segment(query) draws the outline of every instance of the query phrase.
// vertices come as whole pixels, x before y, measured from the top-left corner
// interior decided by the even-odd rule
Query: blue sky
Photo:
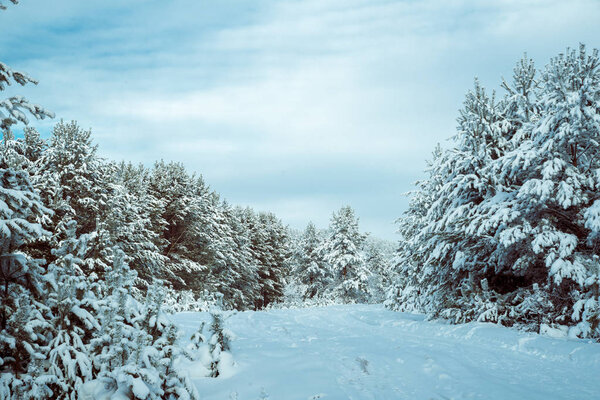
[[[158,159],[181,161],[192,171],[202,174],[210,185],[231,202],[274,212],[293,227],[302,228],[310,220],[325,228],[332,212],[347,203],[356,209],[363,229],[383,238],[396,239],[394,223],[408,204],[404,195],[423,174],[425,163],[437,141],[445,144],[455,131],[457,112],[476,75],[487,88],[497,88],[502,76],[509,78],[514,64],[526,51],[540,67],[558,53],[583,41],[590,47],[600,47],[600,1],[440,1],[316,0],[295,1],[109,0],[24,0],[0,14],[0,59],[15,69],[24,70],[41,81],[37,87],[9,89],[53,110],[59,119],[76,120],[85,128],[92,128],[102,156],[149,164]],[[44,132],[51,130],[52,121],[34,122]]]

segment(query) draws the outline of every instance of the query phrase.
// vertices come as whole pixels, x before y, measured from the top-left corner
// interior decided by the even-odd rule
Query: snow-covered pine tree
[[[238,253],[238,245],[235,240],[235,233],[231,224],[231,211],[227,209],[227,205],[222,203],[219,196],[204,183],[203,178],[196,180],[195,194],[198,204],[194,232],[197,251],[194,257],[199,263],[208,267],[208,274],[206,278],[206,284],[211,291],[222,294],[225,307],[243,309],[246,302],[244,292],[245,280],[243,268],[251,268],[245,263],[250,260],[241,248]]]
[[[400,220],[400,232],[403,237],[400,244],[398,260],[402,282],[391,293],[397,300],[387,300],[394,308],[407,309],[417,308],[432,314],[463,321],[478,317],[478,307],[470,303],[470,299],[479,298],[487,283],[479,283],[494,276],[497,270],[498,240],[488,229],[501,221],[505,213],[496,213],[504,192],[500,183],[496,167],[511,146],[511,140],[524,121],[517,119],[519,113],[525,113],[519,104],[525,104],[523,98],[529,99],[529,93],[516,92],[510,94],[512,99],[495,102],[495,95],[489,96],[476,80],[474,90],[468,92],[458,120],[458,131],[454,137],[455,147],[445,151],[437,149],[428,170],[430,178],[419,183],[405,217]],[[529,63],[521,62],[525,68],[520,72],[530,74]],[[505,117],[505,112],[510,112],[511,119]]]
[[[321,244],[321,240],[318,235],[316,228],[311,221],[307,226],[300,239],[299,252],[296,274],[299,280],[306,287],[303,296],[306,300],[322,296],[331,279],[329,271],[326,264],[322,258],[320,248]]]
[[[369,296],[368,301],[371,303],[380,303],[384,301],[386,294],[386,289],[391,286],[392,282],[390,278],[391,272],[390,260],[386,256],[383,246],[384,246],[383,242],[372,239],[366,241],[364,247],[364,254],[366,267],[371,273],[368,280],[368,290]]]
[[[29,164],[24,152],[24,147],[22,142],[16,139],[12,131],[9,130],[4,132],[2,140],[0,143],[0,168],[11,168],[15,170],[26,170]]]
[[[494,94],[490,97],[476,80],[474,90],[467,93],[463,109],[460,112],[458,131],[454,139],[457,146],[444,157],[438,158],[440,164],[435,165],[437,175],[442,176],[442,184],[428,213],[428,224],[424,232],[432,238],[427,242],[431,245],[423,249],[428,256],[426,265],[432,266],[431,275],[432,281],[442,283],[430,292],[433,309],[443,309],[445,317],[461,319],[463,311],[457,301],[465,293],[479,291],[479,281],[492,265],[490,259],[495,243],[491,238],[481,235],[471,228],[479,210],[477,206],[485,199],[493,197],[495,193],[490,165],[492,161],[501,157],[506,146],[506,141],[499,127],[501,116]],[[446,267],[450,263],[452,268]]]
[[[254,215],[247,210],[239,207],[231,208],[227,203],[223,203],[223,210],[225,214],[227,222],[230,227],[234,244],[234,267],[238,272],[238,277],[239,281],[235,284],[236,292],[232,299],[234,299],[233,307],[240,310],[245,309],[251,309],[255,305],[257,300],[260,296],[260,283],[258,279],[258,266],[252,250],[252,242],[251,238],[252,232],[251,227],[254,220]],[[225,301],[227,304],[227,297]]]
[[[570,50],[552,59],[541,75],[537,97],[539,116],[523,126],[516,135],[515,149],[504,158],[500,170],[501,175],[510,178],[512,191],[502,205],[512,208],[512,215],[497,232],[506,258],[506,266],[525,281],[539,284],[549,295],[553,305],[551,313],[543,315],[541,323],[570,323],[571,318],[577,321],[580,315],[576,310],[571,316],[563,310],[572,308],[582,295],[584,299],[589,295],[587,281],[596,274],[597,260],[598,227],[595,223],[599,184],[600,152],[600,62],[597,49],[589,55],[582,44],[578,51]],[[600,331],[589,331],[584,335],[599,336]]]
[[[428,269],[424,268],[426,264],[427,254],[419,250],[423,239],[421,235],[427,224],[427,213],[436,197],[437,191],[441,183],[441,177],[436,175],[436,171],[433,167],[439,163],[438,158],[442,157],[442,149],[438,144],[432,155],[432,160],[427,162],[427,178],[416,183],[417,188],[406,195],[410,196],[408,208],[397,221],[400,238],[394,262],[395,278],[386,295],[385,306],[398,311],[425,311],[425,299],[422,295],[427,285],[422,281],[426,279]]]
[[[189,175],[182,164],[160,162],[156,162],[149,177],[148,190],[149,194],[159,201],[156,209],[151,218],[154,232],[158,233],[161,239],[163,254],[170,259],[168,265],[170,282],[177,289],[185,288],[195,290],[203,290],[206,280],[206,276],[208,267],[198,262],[198,252],[201,250],[196,247],[196,241],[200,228],[199,219],[201,200],[197,195],[196,179]]]
[[[257,270],[250,251],[250,240],[248,231],[227,203],[221,202],[215,205],[213,213],[214,239],[212,246],[213,258],[211,270],[211,286],[215,292],[223,294],[223,304],[225,308],[234,308],[240,310],[251,307],[254,303],[254,299],[258,296]]]
[[[16,139],[12,131],[9,130],[4,133],[0,146],[0,168],[12,168],[16,170],[24,170],[28,172],[30,176],[37,174],[38,165],[36,163],[41,156],[45,143],[40,137],[38,132],[33,127],[25,127],[24,132],[24,138]]]
[[[203,321],[197,331],[194,332],[190,338],[190,342],[188,346],[190,353],[195,353],[207,342],[207,338],[204,334],[204,329],[207,323]]]
[[[143,400],[186,398],[197,399],[197,393],[184,373],[175,367],[176,358],[186,354],[178,345],[176,328],[166,317],[162,309],[163,291],[158,285],[152,285],[145,303],[140,303],[130,295],[133,288],[136,273],[128,268],[125,262],[125,255],[119,248],[114,249],[114,265],[107,275],[107,286],[104,298],[100,304],[99,317],[101,324],[101,331],[90,341],[90,348],[94,363],[94,374],[96,379],[85,384],[82,391],[88,395],[96,391],[99,383],[106,387],[105,391],[114,398],[127,398]]]
[[[525,58],[516,65],[512,83],[502,83],[508,94],[497,104],[478,88],[468,95],[461,115],[455,148],[442,153],[433,163],[429,179],[422,184],[401,227],[404,238],[400,247],[402,283],[390,303],[403,309],[408,299],[416,296],[418,307],[431,314],[452,317],[455,321],[486,320],[539,327],[543,324],[577,324],[572,330],[573,335],[597,337],[596,291],[598,221],[597,212],[599,156],[598,137],[600,133],[600,64],[597,50],[589,54],[582,45],[578,51],[570,50],[552,60],[538,79],[532,61]],[[589,303],[589,314],[584,308]]]
[[[228,356],[230,349],[231,334],[224,327],[224,320],[222,311],[214,309],[211,312],[212,321],[209,327],[210,336],[208,339],[209,353],[211,358],[210,371],[211,377],[217,377],[221,374],[225,364],[231,362],[231,358]]]
[[[131,268],[138,272],[137,286],[146,287],[152,282],[153,278],[172,278],[171,273],[167,268],[168,258],[162,254],[157,244],[159,240],[158,233],[153,231],[151,218],[152,208],[157,202],[147,191],[146,171],[141,166],[136,168],[129,164],[122,163],[118,164],[110,163],[102,168],[108,173],[106,186],[109,194],[106,208],[99,217],[111,244],[118,244],[130,260],[129,264]]]
[[[370,273],[366,268],[361,248],[366,236],[359,232],[358,219],[350,206],[344,206],[337,212],[333,213],[329,229],[329,236],[323,244],[324,259],[330,266],[333,276],[333,295],[346,302],[365,302],[368,297],[368,280]]]
[[[49,308],[41,301],[44,294],[42,260],[33,259],[21,250],[25,244],[36,241],[46,233],[37,222],[48,212],[30,183],[26,172],[3,169],[0,172],[0,230],[2,234],[0,239],[0,392],[6,398],[42,398],[50,393],[41,363],[46,358],[48,339],[46,333],[50,326],[49,319]]]
[[[251,229],[251,249],[258,267],[258,279],[260,287],[260,297],[256,299],[255,308],[260,309],[266,307],[271,303],[280,301],[283,297],[283,289],[285,285],[285,278],[288,274],[288,265],[289,251],[286,228],[274,214],[268,213],[259,213],[256,217],[253,225]]]
[[[95,231],[100,210],[106,207],[106,191],[103,185],[103,174],[101,161],[97,155],[97,146],[92,144],[91,131],[84,131],[73,121],[69,123],[61,121],[53,129],[48,148],[43,152],[39,164],[40,174],[33,177],[33,183],[39,191],[45,204],[55,211],[52,221],[47,228],[53,232],[51,243],[54,248],[62,238],[63,230],[67,221],[73,220],[77,221],[77,234],[90,233]]]
[[[190,354],[183,349],[179,343],[179,333],[178,329],[172,322],[168,322],[164,327],[161,336],[155,341],[153,345],[158,351],[158,362],[160,375],[162,394],[161,399],[174,400],[190,400],[199,399],[200,397],[195,386],[189,377],[188,373],[179,367],[179,361],[183,358],[191,358]]]
[[[46,141],[42,139],[39,132],[35,128],[31,127],[26,127],[24,130],[23,147],[24,145],[24,154],[30,163],[35,165],[41,158],[43,153],[46,149],[47,145]],[[30,175],[34,174],[30,171],[29,171]]]
[[[155,279],[149,288],[141,316],[140,331],[147,332],[148,346],[142,367],[146,369],[156,368],[160,385],[160,399],[184,399],[189,400],[198,398],[198,394],[186,371],[181,370],[179,363],[182,358],[191,359],[190,355],[179,343],[179,330],[169,319],[163,307],[165,295],[164,282]]]
[[[90,341],[90,352],[93,358],[94,376],[104,381],[111,382],[111,391],[121,391],[125,394],[131,392],[132,385],[149,386],[141,380],[133,378],[125,366],[132,355],[136,350],[141,351],[143,346],[139,339],[145,339],[135,327],[136,321],[142,319],[141,312],[135,299],[129,294],[134,285],[135,275],[126,267],[124,253],[116,249],[113,260],[114,264],[106,275],[106,283],[102,295],[103,300],[99,304],[98,317],[102,330]]]
[[[100,283],[90,281],[82,271],[83,259],[87,251],[87,235],[76,238],[76,221],[69,221],[65,230],[66,236],[57,249],[53,251],[56,260],[48,266],[48,270],[44,278],[48,287],[46,291],[44,302],[50,308],[52,315],[48,353],[47,375],[53,378],[50,387],[53,393],[52,399],[78,399],[82,384],[92,378],[93,368],[88,348],[90,338],[96,335],[101,329],[96,316],[98,300],[96,294]]]

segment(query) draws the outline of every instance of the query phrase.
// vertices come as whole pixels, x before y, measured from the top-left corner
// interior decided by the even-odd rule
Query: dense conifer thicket
[[[589,53],[582,44],[578,50],[569,50],[553,59],[539,72],[527,57],[518,62],[511,81],[503,81],[504,97],[487,93],[477,81],[473,90],[468,92],[458,120],[458,128],[453,147],[447,150],[435,149],[426,180],[421,181],[412,196],[409,209],[399,221],[402,239],[398,253],[397,270],[401,278],[390,293],[387,304],[399,310],[419,310],[458,322],[476,320],[539,328],[545,325],[559,325],[570,328],[571,336],[600,338],[600,320],[598,303],[600,267],[600,63],[597,49]]]
[[[165,280],[173,290],[190,290],[194,293],[223,293],[226,308],[260,308],[281,299],[288,256],[288,231],[274,215],[228,205],[199,178],[189,174],[181,164],[158,162],[150,169],[128,163],[107,162],[98,157],[89,131],[82,130],[76,123],[58,122],[47,142],[33,128],[26,128],[24,138],[15,139],[8,130],[0,146],[0,166],[8,171],[21,171],[48,212],[37,220],[46,233],[25,245],[28,254],[51,263],[57,258],[53,252],[68,235],[72,226],[75,237],[86,237],[86,251],[81,268],[83,274],[104,279],[113,262],[115,245],[123,252],[130,267],[137,272],[136,287],[144,291],[155,278]]]

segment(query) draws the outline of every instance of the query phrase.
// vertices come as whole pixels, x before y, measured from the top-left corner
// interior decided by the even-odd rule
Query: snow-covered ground
[[[237,336],[231,345],[236,365],[227,378],[202,378],[190,366],[190,372],[203,399],[274,400],[343,399],[528,399],[600,399],[600,344],[579,340],[556,338],[521,332],[491,324],[473,323],[459,326],[424,321],[422,316],[389,311],[378,305],[350,305],[345,306],[235,313],[228,318],[225,325]],[[174,317],[188,336],[209,316],[205,313],[180,313]]]

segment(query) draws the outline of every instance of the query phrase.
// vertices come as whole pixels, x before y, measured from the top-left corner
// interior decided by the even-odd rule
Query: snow
[[[81,400],[111,400],[111,395],[113,395],[116,389],[116,383],[112,379],[104,378],[96,379],[87,382],[82,385],[82,388],[79,394]]]
[[[150,395],[150,391],[149,389],[141,378],[134,378],[132,381],[132,391],[135,396],[140,399],[142,399],[146,398]]]
[[[379,305],[346,305],[313,308],[231,313],[224,325],[236,334],[231,351],[235,365],[219,378],[202,378],[190,363],[190,373],[202,399],[225,399],[256,400],[263,397],[280,400],[335,399],[586,399],[596,398],[600,390],[600,344],[585,340],[564,338],[559,328],[544,327],[549,336],[523,332],[487,323],[452,325],[441,322],[424,321],[424,316],[390,311]],[[209,313],[179,313],[173,318],[189,338],[202,321],[210,321]]]

